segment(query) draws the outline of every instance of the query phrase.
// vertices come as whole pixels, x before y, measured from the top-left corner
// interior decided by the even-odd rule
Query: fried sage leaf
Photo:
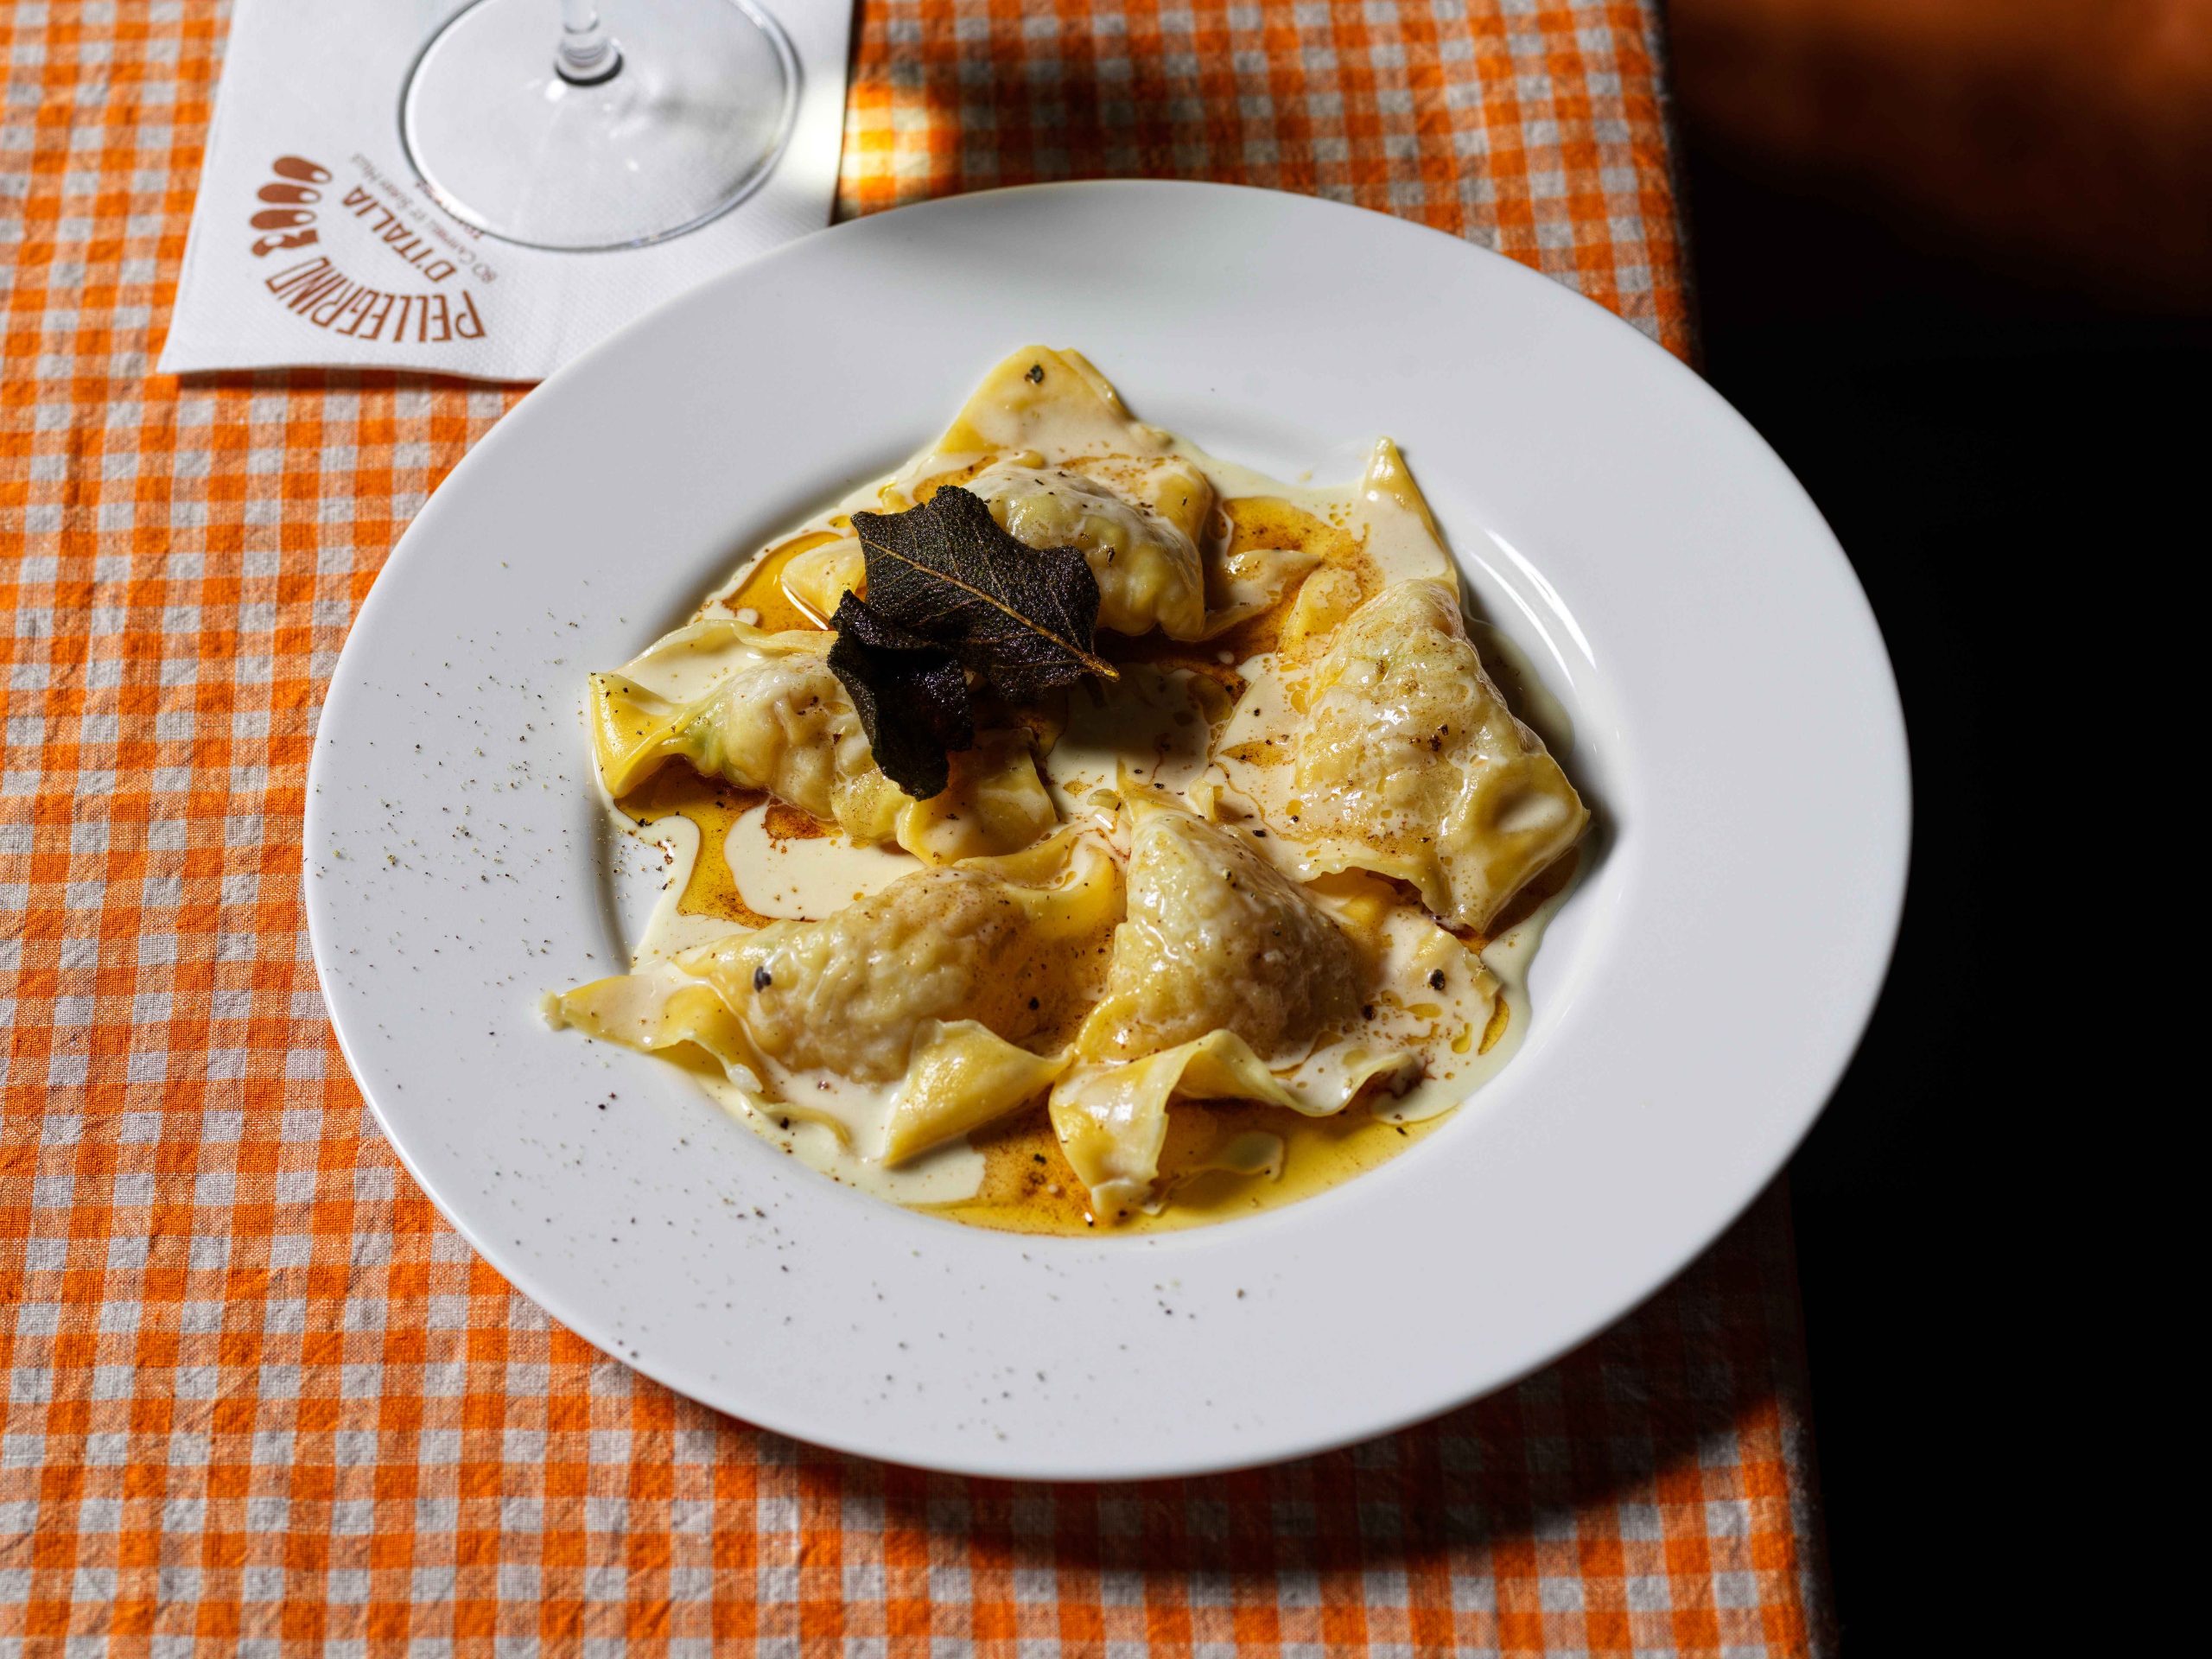
[[[946,646],[995,693],[1014,702],[1029,702],[1090,674],[1116,679],[1117,671],[1092,649],[1101,594],[1080,550],[1031,548],[1001,528],[981,498],[963,488],[947,486],[918,507],[896,514],[854,513],[852,521],[867,559],[867,604],[879,617]]]
[[[948,751],[970,748],[976,741],[973,713],[965,671],[950,648],[890,620],[854,594],[847,592],[832,619],[838,636],[826,660],[853,700],[878,767],[907,795],[928,800],[945,790],[950,778]]]

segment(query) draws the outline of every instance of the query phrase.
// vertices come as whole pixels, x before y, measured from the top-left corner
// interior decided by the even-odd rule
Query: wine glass
[[[798,62],[779,25],[747,0],[611,0],[612,22],[602,22],[591,0],[475,0],[448,19],[419,54],[401,94],[400,131],[410,162],[431,195],[452,215],[490,235],[531,246],[569,251],[634,247],[681,234],[708,222],[743,199],[767,176],[788,137],[798,96]]]

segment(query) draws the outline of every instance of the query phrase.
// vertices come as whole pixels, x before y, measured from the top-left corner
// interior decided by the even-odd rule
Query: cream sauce
[[[1063,816],[1072,820],[1094,811],[1097,794],[1115,794],[1123,777],[1179,794],[1206,769],[1214,721],[1228,715],[1229,697],[1216,683],[1185,669],[1136,662],[1123,667],[1116,682],[1087,681],[1071,690],[1067,724],[1043,761],[1048,788]]]
[[[1478,1021],[1466,997],[1456,997],[1435,1022],[1442,1045],[1431,1044],[1428,1071],[1419,1083],[1397,1098],[1373,1102],[1374,1116],[1387,1123],[1405,1124],[1427,1121],[1455,1108],[1494,1077],[1517,1052],[1528,1030],[1531,1012],[1528,992],[1529,972],[1547,927],[1573,886],[1571,874],[1560,887],[1524,918],[1481,945],[1478,954],[1489,983],[1487,1023]]]
[[[964,1140],[953,1141],[897,1167],[888,1167],[864,1153],[865,1147],[880,1142],[880,1125],[888,1111],[880,1096],[872,1103],[848,1098],[844,1115],[810,1114],[717,1076],[694,1073],[710,1097],[764,1139],[830,1179],[880,1198],[907,1205],[936,1206],[971,1198],[980,1188],[984,1173],[984,1156]],[[843,1116],[870,1120],[879,1129],[874,1141],[840,1127]]]
[[[687,702],[703,696],[713,685],[739,669],[767,660],[767,654],[735,635],[733,630],[695,622],[670,632],[623,666],[620,673],[671,702]]]
[[[728,918],[715,913],[688,911],[683,902],[696,868],[704,836],[700,825],[684,816],[672,815],[648,827],[622,820],[627,834],[647,840],[662,853],[668,868],[661,893],[645,922],[632,952],[632,969],[640,969],[669,961],[681,952],[728,936],[731,925]]]
[[[779,815],[772,804],[765,803],[747,810],[730,826],[723,852],[748,908],[771,918],[819,919],[918,868],[918,860],[893,847],[855,843],[835,830],[804,836],[778,834],[771,823]]]

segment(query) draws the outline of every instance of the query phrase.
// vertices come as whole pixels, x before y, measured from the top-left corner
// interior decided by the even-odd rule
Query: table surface
[[[321,1005],[298,898],[303,779],[319,702],[353,613],[408,518],[520,392],[372,373],[153,378],[196,184],[227,15],[205,0],[0,4],[0,652],[7,668],[0,855],[0,1651],[560,1651],[755,1647],[790,1654],[1803,1653],[1829,1647],[1788,1216],[1771,1193],[1678,1281],[1614,1328],[1519,1386],[1423,1427],[1341,1452],[1229,1477],[1135,1486],[1034,1486],[927,1475],[797,1446],[671,1395],[551,1323],[473,1254],[404,1176],[346,1074]],[[1144,0],[862,0],[845,137],[841,213],[1034,178],[1138,175],[1214,178],[1317,193],[1416,218],[1522,258],[1684,352],[1689,340],[1656,6],[1561,0],[1160,4]]]

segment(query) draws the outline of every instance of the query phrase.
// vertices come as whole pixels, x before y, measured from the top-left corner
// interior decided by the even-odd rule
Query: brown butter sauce
[[[843,539],[836,531],[825,530],[799,535],[766,549],[735,588],[721,599],[720,604],[732,613],[748,608],[760,613],[760,626],[769,632],[820,631],[821,626],[787,594],[781,581],[785,568],[799,555]]]

